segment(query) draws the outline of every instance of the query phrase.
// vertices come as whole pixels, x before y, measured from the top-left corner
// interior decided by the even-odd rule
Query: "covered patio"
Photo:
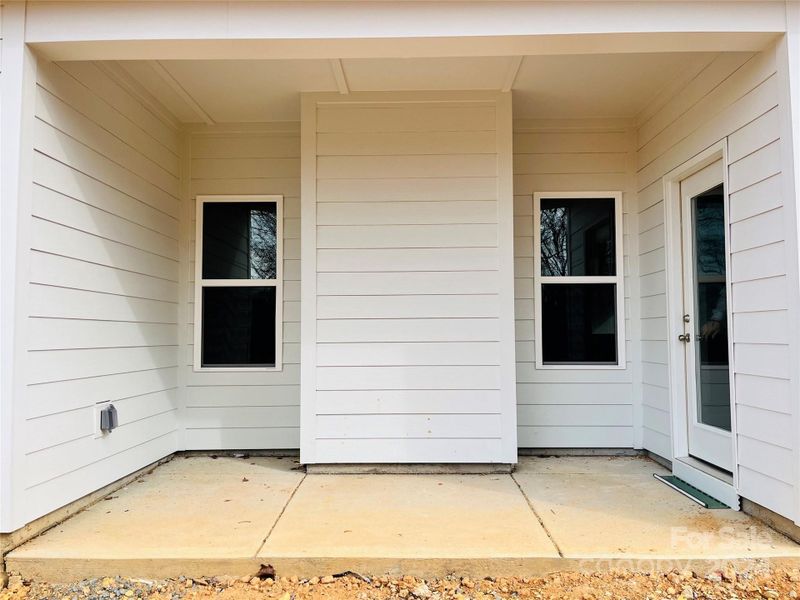
[[[518,448],[643,448],[667,459],[687,457],[680,409],[687,406],[673,361],[677,293],[669,294],[663,174],[730,135],[731,211],[739,232],[756,231],[731,247],[749,256],[784,243],[776,185],[779,178],[774,37],[730,37],[730,51],[385,58],[49,61],[38,55],[30,84],[32,145],[30,227],[26,370],[16,441],[25,481],[13,487],[20,526],[176,451],[302,449],[304,463],[515,463]],[[754,459],[741,474],[750,498],[789,514],[791,436],[772,436],[772,418],[787,428],[787,366],[742,366],[747,391],[776,380],[774,410],[747,399],[746,448]],[[225,234],[200,219],[206,206],[227,202],[261,202],[277,215],[272,276],[257,281],[226,273],[204,277],[202,237]],[[604,277],[544,278],[537,266],[541,194],[557,204],[599,195],[605,208],[597,224],[575,236],[575,257],[586,247],[603,248]],[[590,322],[578,299],[570,312],[543,305],[544,289],[555,282],[608,292]],[[254,284],[277,294],[261,308],[269,325],[254,322],[229,299]],[[200,354],[249,346],[246,332],[272,351],[254,364]],[[577,347],[590,338],[603,356],[559,356],[545,364],[569,329]],[[783,317],[785,301],[777,292],[753,298],[745,313]],[[732,277],[748,295],[752,281],[782,289],[781,273],[765,278],[747,271]],[[727,464],[720,477],[732,505],[740,473]],[[101,432],[100,413],[113,403],[119,427]],[[229,294],[205,314],[204,294],[222,290]],[[779,335],[756,342],[786,347]],[[223,271],[236,261],[222,254]]]
[[[1,533],[41,530],[106,486],[172,458],[5,556],[7,571],[52,581],[113,574],[148,577],[254,574],[262,564],[301,577],[337,572],[497,575],[615,568],[716,570],[727,562],[800,561],[800,546],[737,509],[763,511],[798,531],[798,467],[796,343],[796,198],[788,161],[793,156],[784,6],[666,10],[646,1],[639,10],[593,2],[573,20],[566,3],[462,3],[444,19],[442,4],[382,3],[371,13],[330,11],[326,3],[166,3],[155,11],[140,4],[38,3],[5,9],[4,55],[17,60],[3,76],[20,84],[2,117],[15,127],[14,232],[14,291],[13,390],[5,394],[12,416],[2,420]],[[705,169],[714,180],[692,199],[723,185],[717,217],[714,311],[690,319],[700,282],[681,257],[695,226],[671,192]],[[662,465],[734,509],[706,510],[652,478]],[[689,349],[707,320],[732,331],[718,338],[714,365]],[[694,414],[709,406],[724,416],[714,428]],[[570,259],[568,264],[546,265],[542,249]],[[406,472],[369,474],[368,463]],[[533,458],[544,451],[588,455]],[[717,376],[696,387],[697,372]]]
[[[707,510],[655,480],[651,474],[668,472],[656,463],[642,457],[523,457],[512,474],[424,474],[424,467],[405,474],[305,474],[293,457],[178,456],[6,556],[8,572],[46,581],[66,581],[117,574],[146,578],[254,575],[262,564],[273,565],[278,576],[312,577],[351,571],[366,575],[399,574],[434,577],[453,573],[472,576],[531,576],[556,571],[590,571],[623,568],[645,571],[677,569],[708,573],[722,569],[730,562],[743,569],[767,562],[772,565],[800,565],[800,546],[743,513],[731,510]]]

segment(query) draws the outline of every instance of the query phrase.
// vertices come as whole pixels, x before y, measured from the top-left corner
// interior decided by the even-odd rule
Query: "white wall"
[[[798,442],[792,419],[797,404],[792,392],[797,374],[790,361],[790,344],[798,343],[790,328],[797,299],[790,304],[787,247],[795,245],[794,206],[787,207],[782,184],[778,81],[775,50],[771,49],[756,55],[722,54],[689,82],[667,103],[646,117],[638,128],[639,243],[642,299],[644,436],[645,447],[663,456],[671,457],[667,349],[668,329],[666,317],[666,296],[664,216],[662,176],[716,142],[727,138],[729,153],[729,176],[733,330],[738,459],[739,494],[784,515],[794,516],[795,447]]]
[[[26,521],[42,515],[175,451],[178,446],[178,373],[177,328],[179,204],[178,195],[180,168],[176,133],[152,115],[92,63],[56,64],[40,62],[35,104],[32,205],[30,223],[29,284],[24,294],[28,315],[23,372],[27,385],[19,404],[24,413],[24,475],[22,500]],[[96,437],[95,405],[112,399],[119,412],[120,427],[106,437]]]
[[[514,138],[515,200],[514,233],[518,427],[519,447],[630,447],[634,445],[634,366],[638,345],[627,343],[628,369],[620,371],[535,371],[533,362],[532,193],[539,191],[623,190],[626,214],[633,184],[631,123],[622,120],[516,121]],[[186,441],[188,449],[245,448],[296,448],[299,444],[299,124],[272,124],[193,127],[190,143],[192,173],[190,199],[199,194],[285,194],[285,253],[284,358],[287,363],[283,373],[191,373],[191,322],[187,323],[186,376]],[[392,152],[442,152],[448,142],[441,132],[417,133],[392,138],[385,143],[398,145]],[[191,201],[185,216],[191,222],[184,228],[189,240],[187,295],[193,294],[195,205]],[[486,132],[470,135],[472,146],[461,147],[460,152],[494,151],[494,145],[476,145],[493,137]],[[637,242],[628,235],[629,220],[626,215],[624,240],[626,268],[630,268],[629,249]],[[429,219],[414,232],[420,241],[425,230],[446,229]],[[637,281],[626,277],[626,303],[636,291]],[[411,196],[430,200],[431,192],[418,184]],[[365,144],[365,134],[348,134],[352,144]],[[628,317],[625,328],[629,340],[637,329]],[[472,222],[458,225],[463,231],[486,227]],[[457,189],[441,199],[451,200],[463,192]],[[330,139],[323,136],[324,152],[329,152]],[[329,225],[322,234],[329,237],[336,229]],[[321,186],[343,186],[339,180]],[[333,344],[327,351],[343,349]],[[394,189],[398,182],[392,181],[387,187]],[[460,140],[471,141],[462,132]],[[412,229],[407,224],[394,229]]]
[[[188,197],[184,199],[184,237],[188,250],[184,273],[186,281],[185,344],[182,350],[182,367],[186,388],[184,421],[186,449],[267,449],[299,447],[300,235],[300,174],[299,123],[266,123],[193,128],[189,141],[191,177]],[[284,254],[283,367],[281,372],[228,373],[193,372],[193,323],[195,206],[194,197],[205,194],[275,194],[284,196],[283,250]]]
[[[630,122],[623,120],[545,120],[522,119],[514,121],[515,267],[515,298],[518,424],[519,447],[631,447],[635,446],[634,423],[634,382],[639,343],[630,343],[638,330],[631,320],[638,307],[630,298],[636,298],[638,282],[630,276],[632,264],[635,269],[636,242],[629,213],[635,211],[636,198],[633,187],[633,141]],[[536,370],[535,363],[532,195],[537,192],[557,192],[562,191],[623,191],[623,244],[625,275],[625,296],[626,368],[617,370],[587,369]]]
[[[22,454],[19,441],[23,419],[14,400],[24,384],[18,375],[19,357],[22,353],[18,326],[26,320],[19,315],[18,307],[20,300],[18,292],[24,285],[24,260],[28,238],[25,215],[29,212],[27,200],[30,195],[30,137],[28,124],[33,120],[32,101],[35,91],[36,58],[24,44],[25,22],[25,6],[20,3],[2,5],[2,39],[0,61],[0,181],[0,531],[8,531],[20,523],[20,488],[16,483],[21,475]]]
[[[304,105],[304,178],[303,247],[303,408],[301,458],[305,462],[516,462],[516,445],[513,409],[512,230],[510,98],[499,95],[432,95],[425,99],[400,94],[381,96],[383,102],[353,99],[318,103],[313,96]]]
[[[24,504],[28,519],[43,514],[178,449],[296,448],[300,443],[300,130],[295,122],[193,128],[184,141],[93,63],[44,64],[40,68],[35,111],[30,265],[24,370]],[[787,247],[795,234],[784,201],[775,55],[769,52],[758,55],[722,55],[643,117],[633,141],[629,121],[519,121],[514,124],[514,276],[519,447],[639,447],[670,457],[662,175],[703,149],[727,136],[729,140],[734,329],[740,493],[783,514],[792,514],[795,439],[788,332],[791,324]],[[314,148],[319,205],[314,207],[316,405],[313,423],[325,460],[482,460],[500,450],[507,433],[502,394],[501,331],[485,325],[502,320],[498,209],[497,132],[475,106],[448,112],[452,121],[421,118],[419,108],[389,118],[365,120],[365,108],[322,110]],[[536,371],[533,360],[532,193],[569,190],[623,191],[627,357],[625,370]],[[284,195],[284,369],[277,373],[194,373],[191,366],[195,195],[228,193]],[[119,408],[122,427],[105,439],[94,438],[94,404],[112,399]],[[447,438],[456,430],[467,442]]]

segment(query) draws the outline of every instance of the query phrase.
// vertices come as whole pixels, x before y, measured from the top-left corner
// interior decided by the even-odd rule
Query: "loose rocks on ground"
[[[700,574],[685,570],[662,573],[611,572],[595,573],[555,573],[544,577],[516,578],[493,577],[482,579],[455,576],[425,580],[411,576],[370,578],[357,574],[323,574],[307,579],[279,577],[263,579],[255,575],[243,577],[180,578],[161,581],[109,577],[90,579],[70,584],[53,584],[25,581],[11,574],[7,588],[0,591],[0,600],[208,600],[253,600],[264,599],[287,600],[386,600],[400,598],[411,600],[493,600],[508,599],[543,600],[547,599],[570,600],[663,600],[672,599],[741,600],[794,599],[800,597],[800,569],[763,569],[739,573],[728,564],[713,572]]]

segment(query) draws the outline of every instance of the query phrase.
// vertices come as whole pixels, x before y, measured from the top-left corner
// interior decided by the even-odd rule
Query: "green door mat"
[[[721,502],[684,481],[673,475],[661,475],[654,473],[654,477],[707,509],[725,509],[731,508]]]

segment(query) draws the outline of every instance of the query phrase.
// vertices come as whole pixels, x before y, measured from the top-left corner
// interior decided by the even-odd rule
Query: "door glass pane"
[[[617,364],[616,284],[542,284],[542,363],[547,364]]]
[[[203,297],[202,316],[202,367],[274,366],[276,351],[275,323],[276,287],[207,287],[202,290]]]
[[[203,238],[202,275],[204,279],[276,279],[277,239],[277,208],[275,202],[206,202],[203,206]]]
[[[584,199],[557,198],[559,199],[542,199],[540,203],[541,261],[541,276],[614,276],[616,260],[614,214],[615,205],[614,198]]]
[[[692,218],[694,233],[694,271],[695,287],[694,291],[697,334],[691,343],[697,344],[696,361],[698,410],[697,415],[700,423],[731,431],[730,403],[727,309],[725,231],[723,186],[720,185],[692,199]]]

